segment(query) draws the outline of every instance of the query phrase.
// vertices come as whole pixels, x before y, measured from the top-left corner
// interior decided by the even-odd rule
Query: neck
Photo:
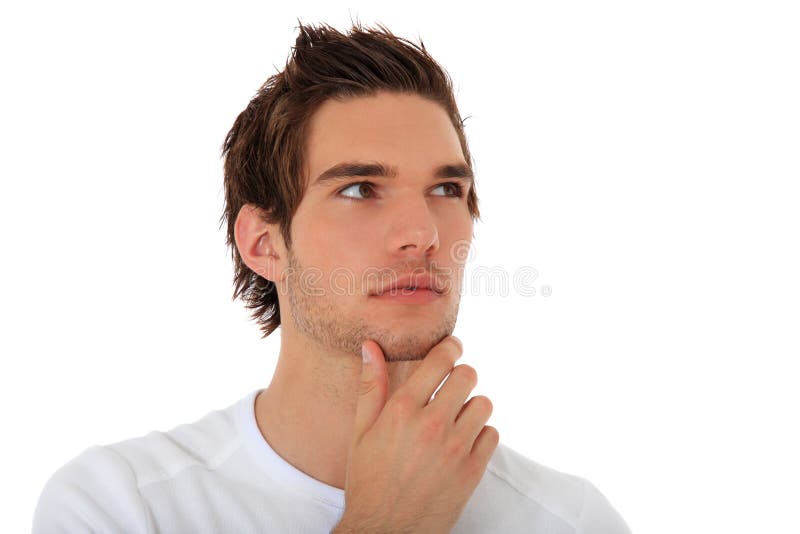
[[[287,329],[281,332],[281,348],[276,369],[269,387],[256,396],[255,417],[261,434],[275,452],[299,470],[326,484],[343,490],[345,485],[348,450],[352,439],[361,369],[361,355],[328,350]],[[421,362],[417,361],[387,362],[389,385],[387,400],[402,385]]]

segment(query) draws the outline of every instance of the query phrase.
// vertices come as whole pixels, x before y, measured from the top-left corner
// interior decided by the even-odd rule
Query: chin
[[[443,339],[449,334],[443,330],[443,325],[438,324],[432,329],[429,323],[426,327],[416,327],[412,328],[399,326],[395,328],[390,327],[388,331],[384,330],[385,334],[374,338],[382,348],[387,362],[412,361],[419,361],[424,360],[428,353]]]

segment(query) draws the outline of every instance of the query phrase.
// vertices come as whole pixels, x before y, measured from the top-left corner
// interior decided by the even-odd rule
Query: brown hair
[[[223,144],[225,203],[220,225],[227,219],[227,240],[234,264],[234,300],[240,296],[266,337],[280,325],[280,312],[275,284],[252,271],[243,261],[235,244],[234,226],[239,211],[246,204],[251,203],[265,210],[265,222],[278,225],[287,248],[291,248],[291,221],[303,196],[306,184],[303,178],[303,145],[308,121],[318,107],[327,99],[374,95],[378,91],[414,93],[438,103],[447,111],[459,138],[465,161],[469,167],[473,166],[449,75],[428,53],[420,38],[420,46],[393,34],[378,22],[378,28],[364,28],[356,21],[346,36],[325,23],[313,27],[299,21],[299,34],[284,70],[269,77],[236,119]],[[480,219],[474,182],[467,195],[468,207],[473,219]]]

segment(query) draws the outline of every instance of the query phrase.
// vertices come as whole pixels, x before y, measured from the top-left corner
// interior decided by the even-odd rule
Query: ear
[[[279,225],[267,223],[264,210],[252,204],[245,204],[240,210],[237,216],[234,230],[236,246],[243,261],[250,269],[260,276],[277,284],[279,275],[285,267],[283,263],[286,257],[286,251],[279,229]]]

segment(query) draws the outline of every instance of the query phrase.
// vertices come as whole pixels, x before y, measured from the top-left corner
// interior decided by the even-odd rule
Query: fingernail
[[[362,359],[363,363],[368,364],[370,360],[369,361],[369,356],[366,349],[365,344],[362,343]]]

